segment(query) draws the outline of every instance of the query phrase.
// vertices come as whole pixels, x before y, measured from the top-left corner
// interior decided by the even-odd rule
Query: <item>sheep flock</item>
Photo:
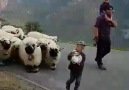
[[[58,42],[57,36],[50,36],[46,34],[41,33],[36,31],[32,31],[27,34],[25,34],[23,30],[21,28],[17,28],[13,26],[9,25],[4,25],[0,30],[0,62],[2,62],[6,64],[7,65],[11,63],[17,62],[23,65],[26,71],[31,73],[35,73],[39,71],[39,68],[44,65],[48,67],[52,70],[55,70],[58,63],[59,63],[61,56],[61,50],[64,49],[59,46],[57,40]]]

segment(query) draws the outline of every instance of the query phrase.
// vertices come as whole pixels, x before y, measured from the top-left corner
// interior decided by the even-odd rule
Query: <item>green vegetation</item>
[[[42,29],[41,31],[40,26],[38,22],[27,22],[25,25],[25,29],[27,33],[31,31],[35,31],[42,32]]]

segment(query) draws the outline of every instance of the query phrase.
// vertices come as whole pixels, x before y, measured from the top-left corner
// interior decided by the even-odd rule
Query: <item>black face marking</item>
[[[50,49],[49,53],[51,57],[57,57],[58,53],[58,50],[56,49]]]
[[[34,53],[35,47],[32,46],[34,45],[26,45],[25,49],[26,53],[30,55]]]
[[[8,44],[6,41],[7,40],[3,40],[2,42],[1,40],[1,44],[5,50],[8,50],[11,46],[11,42],[10,40]]]

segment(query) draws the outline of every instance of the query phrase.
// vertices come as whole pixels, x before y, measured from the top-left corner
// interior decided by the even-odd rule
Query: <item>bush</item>
[[[27,33],[31,31],[35,31],[42,32],[42,30],[40,28],[40,24],[37,22],[27,22],[25,25],[25,29]]]

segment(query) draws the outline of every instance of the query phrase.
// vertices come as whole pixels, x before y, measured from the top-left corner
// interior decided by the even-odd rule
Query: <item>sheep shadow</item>
[[[4,71],[15,72],[24,72],[29,73],[31,72],[27,72],[26,69],[25,65],[21,62],[17,62],[20,60],[10,60],[10,62],[5,61],[6,65],[0,65],[0,71]],[[43,62],[42,62],[39,67],[39,71],[37,72],[43,71],[41,70],[50,71],[55,71],[51,69],[50,68],[50,67]],[[1,61],[1,60],[0,59],[0,61]]]

